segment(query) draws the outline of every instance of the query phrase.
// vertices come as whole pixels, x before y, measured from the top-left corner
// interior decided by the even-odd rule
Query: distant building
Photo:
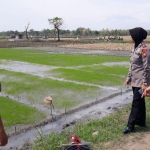
[[[13,34],[11,35],[11,39],[22,39],[23,37],[23,35],[19,33],[15,34]]]
[[[48,35],[44,35],[43,38],[44,39],[48,39],[49,38]]]

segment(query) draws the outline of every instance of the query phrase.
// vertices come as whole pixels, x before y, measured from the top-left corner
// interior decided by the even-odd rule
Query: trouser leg
[[[144,97],[140,104],[140,111],[138,116],[136,120],[137,124],[143,126],[145,126],[146,122],[146,108],[145,103],[145,99]]]
[[[128,122],[128,127],[134,129],[135,124],[136,124],[137,119],[140,121],[145,122],[146,115],[145,106],[145,99],[143,98],[141,98],[141,94],[137,91],[141,88],[135,87],[132,88],[133,92],[133,99],[131,111]]]

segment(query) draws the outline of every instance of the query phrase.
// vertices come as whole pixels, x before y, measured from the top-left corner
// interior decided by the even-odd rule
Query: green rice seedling
[[[119,76],[116,77],[114,71],[114,75],[110,75],[99,71],[100,72],[95,72],[86,71],[71,69],[61,68],[57,68],[59,69],[55,69],[52,71],[55,76],[59,78],[60,77],[64,78],[65,79],[77,81],[88,83],[100,85],[111,86],[115,86],[122,85],[122,81],[125,80],[125,77]],[[117,67],[113,69],[116,71],[119,70],[120,69],[121,71],[120,67],[119,69]]]
[[[0,97],[0,113],[2,117],[4,120],[4,126],[7,127],[14,126],[18,124],[20,125],[23,124],[21,125],[26,125],[32,123],[34,123],[41,120],[41,119],[45,118],[45,114],[37,110],[36,108],[27,106],[27,105],[22,104],[12,100],[6,97]],[[37,117],[38,115],[38,119]]]
[[[117,65],[111,66],[107,66],[100,64],[99,65],[93,66],[89,66],[81,68],[82,71],[87,71],[94,72],[102,74],[114,75],[115,77],[115,75],[118,76],[126,76],[127,72],[128,72],[129,66],[121,66]]]
[[[116,62],[125,61],[129,61],[129,58],[127,57],[108,56],[99,56],[81,55],[63,54],[52,54],[46,51],[42,50],[28,50],[10,49],[0,48],[0,59],[12,60],[17,61],[27,62],[32,63],[45,65],[56,66],[63,66],[61,67],[69,66],[88,65],[97,64],[107,62]]]
[[[2,83],[3,90],[2,91],[7,94],[17,97],[21,100],[21,99],[25,99],[29,101],[32,105],[37,104],[44,105],[43,100],[45,97],[49,95],[53,97],[53,102],[55,106],[56,109],[63,109],[63,111],[66,107],[68,109],[75,106],[79,105],[84,102],[91,101],[92,96],[94,101],[98,95],[100,95],[103,90],[98,87],[79,84],[75,84],[71,82],[63,82],[46,78],[43,78],[35,76],[17,72],[8,71],[4,70],[0,70],[1,74],[0,75]]]

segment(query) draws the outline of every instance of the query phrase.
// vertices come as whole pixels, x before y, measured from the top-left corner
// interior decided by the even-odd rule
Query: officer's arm
[[[149,50],[146,48],[144,50],[143,48],[141,52],[142,56],[143,68],[143,84],[147,85],[148,83],[149,67],[148,64],[148,54]]]
[[[130,64],[128,74],[126,80],[126,82],[130,82],[131,80],[131,58],[133,51],[133,49],[130,55]]]
[[[130,64],[128,73],[127,78],[126,80],[129,81],[131,80],[131,64]]]
[[[0,118],[0,146],[5,146],[7,144],[8,140],[8,138],[5,132],[2,120],[1,121],[1,116]]]

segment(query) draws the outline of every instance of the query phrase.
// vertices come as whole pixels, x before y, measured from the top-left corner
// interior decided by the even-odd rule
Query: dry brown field
[[[106,41],[98,40],[97,37],[93,38],[82,38],[76,39],[78,38],[61,38],[61,40],[59,43],[55,38],[55,40],[52,38],[47,40],[41,39],[24,40],[16,41],[8,41],[8,39],[6,40],[0,40],[0,48],[4,48],[21,47],[47,47],[47,46],[51,47],[51,46],[67,48],[87,49],[96,50],[120,50],[124,51],[127,50],[131,50],[135,44],[131,43],[130,36],[123,36],[123,41]],[[149,47],[150,45],[150,37],[149,35],[145,41],[148,45]]]

